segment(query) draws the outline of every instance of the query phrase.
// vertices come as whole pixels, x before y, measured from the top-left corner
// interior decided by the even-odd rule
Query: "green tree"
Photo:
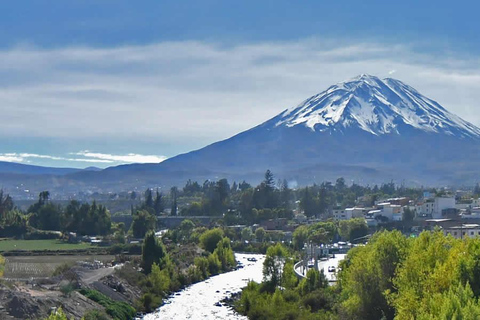
[[[7,193],[5,196],[3,189],[0,189],[0,218],[4,218],[7,212],[13,210],[14,206],[13,199]]]
[[[266,232],[264,228],[262,227],[258,227],[255,231],[255,236],[258,242],[263,242],[265,240]]]
[[[218,242],[222,240],[224,235],[223,230],[219,228],[213,228],[215,229],[208,230],[203,233],[200,237],[200,243],[204,249],[212,253],[213,253],[217,246]]]
[[[154,201],[153,207],[154,207],[155,214],[158,215],[164,211],[165,207],[164,203],[163,196],[160,192],[159,194],[158,188],[156,191],[156,195]]]
[[[170,286],[170,276],[167,270],[161,270],[157,263],[153,263],[151,267],[151,271],[148,277],[148,281],[150,281],[153,292],[157,295],[164,297],[168,291]]]
[[[282,280],[282,275],[283,265],[288,256],[288,251],[284,246],[278,243],[274,246],[270,246],[267,250],[266,255],[263,266],[263,281],[266,285],[269,291],[269,292],[273,292],[281,284]]]
[[[230,244],[230,240],[226,237],[223,238],[223,239],[219,241],[216,248],[213,253],[213,254],[217,256],[219,261],[221,265],[221,269],[224,271],[228,270],[231,267],[235,265],[235,259],[233,251],[231,248]]]
[[[138,210],[135,215],[131,227],[132,233],[135,238],[141,238],[145,236],[147,232],[155,230],[156,226],[156,217],[145,210]]]
[[[154,232],[150,231],[145,236],[142,248],[142,265],[145,273],[150,274],[152,270],[152,266],[154,263],[159,264],[161,260],[167,255],[166,250],[161,240],[156,237]]]
[[[56,311],[52,311],[52,312],[49,317],[45,318],[45,320],[68,320],[67,316],[66,315],[63,311],[62,308],[58,308]]]
[[[170,191],[171,203],[171,211],[170,215],[173,216],[174,216],[178,215],[178,211],[177,196],[178,191],[177,187],[172,187]]]
[[[303,248],[308,238],[309,234],[308,230],[308,226],[304,225],[300,225],[302,226],[297,227],[293,233],[292,237],[293,241],[293,245],[296,250],[299,250]]]
[[[411,210],[409,209],[411,208],[405,207],[403,213],[403,221],[408,223],[413,221],[414,217],[415,217],[415,213]]]
[[[343,220],[339,222],[339,229],[338,227],[339,234],[344,240],[348,241],[353,242],[358,239],[365,237],[368,233],[368,227],[365,219],[361,218],[355,218],[348,220]]]
[[[243,241],[251,241],[253,237],[253,233],[251,228],[250,227],[246,227],[242,229],[241,233],[241,237]]]
[[[145,192],[145,205],[146,209],[153,209],[154,205],[152,190],[149,187]]]
[[[205,257],[196,257],[194,260],[194,264],[199,270],[203,278],[204,279],[208,278],[209,274],[209,262],[207,258]]]
[[[180,224],[179,229],[181,238],[185,241],[189,239],[194,228],[195,228],[195,224],[190,220],[188,219],[184,219]]]
[[[396,311],[387,300],[387,296],[396,292],[396,287],[393,283],[397,270],[406,257],[408,250],[408,241],[401,233],[397,231],[391,232],[382,232],[374,235],[367,246],[363,247],[358,247],[349,251],[347,258],[348,263],[339,275],[342,294],[345,298],[342,304],[350,318],[355,319],[380,319],[384,317],[387,319],[392,319]]]
[[[306,187],[303,192],[303,194],[300,200],[300,207],[304,212],[304,214],[308,217],[314,216],[315,214],[319,213],[318,208],[317,201],[314,194],[312,193],[310,188]]]
[[[318,289],[323,288],[327,288],[328,286],[328,281],[323,272],[323,269],[322,272],[321,272],[314,268],[310,268],[307,272],[306,278],[301,281],[300,285],[300,289],[303,295],[306,295]]]

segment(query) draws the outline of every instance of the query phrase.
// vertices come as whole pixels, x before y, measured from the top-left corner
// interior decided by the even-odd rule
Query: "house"
[[[363,218],[370,210],[370,208],[356,207],[352,207],[354,208],[346,208],[345,210],[345,214],[347,217],[350,216],[350,218]]]
[[[478,224],[462,224],[460,225],[454,226],[446,228],[444,228],[444,234],[453,236],[454,238],[461,239],[468,237],[472,238],[473,237],[479,237],[480,235],[480,225]]]
[[[352,212],[351,210],[347,211],[343,208],[341,209],[333,209],[332,212],[333,216],[335,220],[348,220],[352,218],[351,216]]]
[[[449,209],[455,208],[456,202],[454,197],[435,197],[434,202],[434,206],[432,214],[433,219],[434,218],[442,218],[448,208]]]
[[[431,217],[435,219],[440,219],[446,214],[451,213],[451,211],[445,209],[456,209],[456,202],[454,197],[436,197],[432,199],[427,199],[422,203],[417,204],[416,208],[417,216],[424,216]]]
[[[385,203],[381,203],[377,204],[377,210],[373,210],[374,212],[374,216],[382,216],[389,219],[389,220],[400,221],[402,220],[402,206],[397,204],[392,204],[389,202],[383,202]]]

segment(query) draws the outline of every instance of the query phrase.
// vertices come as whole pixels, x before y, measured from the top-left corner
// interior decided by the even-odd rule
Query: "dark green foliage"
[[[159,215],[164,211],[165,207],[163,195],[160,193],[159,192],[157,188],[156,194],[153,205],[153,208],[156,215]]]
[[[336,302],[336,298],[334,294],[331,290],[322,289],[320,290],[315,290],[310,292],[303,296],[301,300],[301,304],[306,308],[312,312],[317,312],[321,310],[326,311],[333,311],[333,308]]]
[[[95,290],[87,289],[81,289],[80,292],[81,294],[103,306],[105,309],[107,314],[114,319],[127,320],[131,319],[135,316],[136,312],[134,308],[126,303],[122,302],[115,301]]]
[[[154,204],[152,191],[151,189],[147,189],[145,192],[145,202],[144,204],[146,208],[153,208]]]
[[[154,231],[156,227],[156,222],[157,220],[155,216],[146,210],[138,210],[135,215],[131,227],[132,233],[135,238],[143,238],[146,234],[146,233],[150,231]]]
[[[33,227],[43,230],[57,230],[74,232],[83,235],[105,235],[110,233],[111,225],[111,219],[110,214],[106,207],[101,205],[97,205],[94,200],[91,205],[86,203],[82,204],[75,200],[73,200],[64,208],[49,201],[49,195],[47,191],[40,193],[38,202],[28,208],[29,218],[29,224]]]
[[[13,199],[8,194],[4,194],[3,188],[1,191],[0,189],[0,218],[4,218],[7,212],[13,210],[14,206]]]
[[[48,202],[38,206],[38,208],[34,205],[36,211],[29,211],[35,209],[31,207],[28,211],[32,213],[29,221],[32,226],[39,229],[46,230],[61,230],[62,226],[61,220],[62,216],[62,212],[60,206],[56,205],[52,203]]]
[[[146,274],[150,273],[152,269],[152,265],[155,263],[160,263],[161,259],[166,256],[166,250],[161,240],[156,237],[154,232],[149,231],[145,236],[143,245],[142,250],[142,265]]]
[[[361,218],[355,218],[353,219],[340,221],[338,231],[340,236],[346,241],[354,242],[358,239],[365,237],[369,231],[365,219]]]
[[[177,216],[178,214],[178,204],[177,202],[178,190],[176,187],[172,187],[170,192],[171,204],[171,211],[170,215],[173,216]]]
[[[303,295],[306,295],[312,292],[318,290],[316,289],[327,288],[328,286],[328,281],[326,278],[324,273],[312,268],[308,270],[305,280],[304,278],[300,283],[299,288]]]
[[[103,311],[99,310],[89,310],[91,311],[87,311],[87,312],[83,317],[84,320],[108,320],[110,319],[108,315]]]

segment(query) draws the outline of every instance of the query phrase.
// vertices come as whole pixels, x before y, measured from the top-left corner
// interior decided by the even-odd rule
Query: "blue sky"
[[[400,79],[470,122],[480,126],[480,117],[477,113],[480,96],[480,38],[479,5],[472,1],[394,1],[267,1],[139,1],[99,0],[69,1],[60,0],[32,1],[4,1],[0,3],[0,104],[3,122],[0,128],[0,160],[55,166],[85,167],[92,165],[103,167],[122,163],[158,161],[229,137],[264,121],[334,83],[365,73]]]

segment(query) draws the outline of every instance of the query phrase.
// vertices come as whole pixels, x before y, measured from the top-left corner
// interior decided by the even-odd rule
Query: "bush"
[[[60,286],[60,292],[61,292],[63,296],[68,297],[72,294],[71,293],[75,290],[75,285],[71,283],[68,284]]]
[[[219,241],[223,238],[224,234],[222,229],[218,228],[213,228],[215,229],[208,230],[203,233],[200,237],[200,242],[204,249],[212,253],[216,248]]]
[[[110,316],[115,319],[123,320],[127,320],[131,319],[135,316],[136,312],[134,308],[126,303],[122,302],[114,301],[106,296],[95,290],[87,289],[83,289],[79,291],[81,294],[103,306],[106,310],[106,313]]]
[[[99,310],[90,310],[84,315],[82,319],[87,320],[108,320],[110,319],[108,315],[103,311]]]
[[[155,310],[162,303],[162,299],[160,297],[150,293],[145,293],[140,299],[141,308],[146,312],[151,312]]]

